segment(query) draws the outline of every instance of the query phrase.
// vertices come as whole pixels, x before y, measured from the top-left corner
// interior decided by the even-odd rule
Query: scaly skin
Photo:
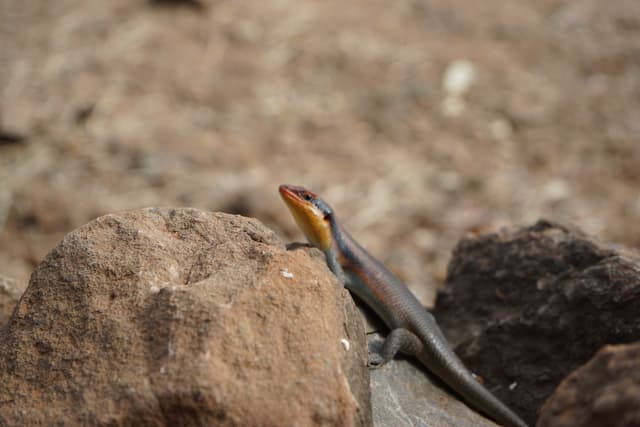
[[[316,195],[302,187],[281,185],[279,191],[297,223],[311,244],[324,252],[329,267],[350,291],[354,293],[376,312],[391,330],[384,343],[381,353],[370,355],[370,365],[378,367],[389,361],[400,351],[417,357],[424,366],[440,378],[462,397],[468,404],[506,427],[527,427],[526,423],[478,382],[450,348],[435,319],[419,302],[406,286],[354,240],[338,223],[330,206]]]

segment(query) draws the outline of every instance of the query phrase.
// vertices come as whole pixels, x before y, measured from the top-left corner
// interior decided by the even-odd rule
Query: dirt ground
[[[427,305],[433,303],[434,289],[444,280],[450,251],[462,236],[512,224],[528,224],[541,217],[570,222],[591,233],[630,246],[640,246],[640,4],[637,0],[530,1],[394,0],[154,1],[22,1],[0,0],[0,274],[13,278],[24,288],[33,268],[67,232],[105,213],[147,206],[188,206],[255,216],[289,240],[302,240],[277,192],[278,183],[302,184],[322,194],[353,235],[401,276]]]

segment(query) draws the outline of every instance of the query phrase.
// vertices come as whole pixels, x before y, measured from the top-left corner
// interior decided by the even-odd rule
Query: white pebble
[[[466,92],[468,90],[475,79],[476,73],[475,66],[469,60],[459,59],[450,63],[445,72],[443,77],[442,84],[443,88],[448,95],[459,96]]]
[[[546,199],[552,202],[556,202],[565,199],[569,197],[571,193],[571,189],[569,185],[565,180],[559,179],[555,179],[548,182],[543,188],[544,195]]]

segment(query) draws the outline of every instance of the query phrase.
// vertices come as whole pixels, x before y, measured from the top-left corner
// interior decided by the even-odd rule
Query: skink
[[[527,427],[527,424],[476,380],[450,348],[434,317],[420,303],[404,284],[363,248],[340,226],[331,207],[314,193],[302,187],[289,185],[280,185],[279,191],[296,222],[312,245],[324,252],[329,268],[348,289],[371,307],[390,329],[381,351],[370,355],[370,366],[379,367],[391,360],[399,352],[415,356],[429,370],[439,377],[471,406],[506,427]]]

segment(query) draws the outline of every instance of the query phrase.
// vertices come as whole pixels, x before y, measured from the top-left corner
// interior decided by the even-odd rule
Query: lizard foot
[[[384,358],[381,354],[372,352],[369,355],[368,367],[371,369],[376,369],[380,368],[386,364],[389,360]]]

